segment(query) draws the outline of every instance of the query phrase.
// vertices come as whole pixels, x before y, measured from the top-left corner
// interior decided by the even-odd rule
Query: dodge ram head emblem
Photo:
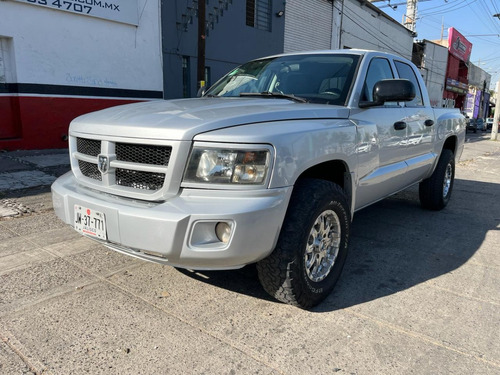
[[[98,155],[98,169],[102,174],[106,174],[108,172],[109,168],[109,160],[108,156],[102,155]]]

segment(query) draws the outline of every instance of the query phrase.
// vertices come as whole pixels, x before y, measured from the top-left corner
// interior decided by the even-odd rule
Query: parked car
[[[107,109],[80,117],[71,122],[69,145],[72,170],[52,184],[54,208],[58,217],[84,235],[94,239],[114,250],[146,260],[193,270],[219,270],[236,269],[255,262],[263,288],[280,301],[305,308],[316,305],[330,293],[338,279],[347,255],[353,213],[418,182],[420,203],[425,208],[438,211],[446,206],[452,194],[455,168],[463,149],[465,120],[458,109],[432,108],[420,71],[410,61],[395,55],[375,51],[341,50],[329,52],[287,54],[255,60],[232,70],[199,98],[139,103]],[[405,108],[386,104],[391,102],[409,102]]]
[[[482,131],[482,132],[486,131],[486,124],[482,118],[478,118],[477,120],[476,118],[476,129]]]
[[[476,119],[472,119],[474,118],[470,119],[469,119],[466,125],[466,132],[469,131],[473,131],[475,134],[477,131]]]
[[[494,120],[493,118],[487,118],[486,121],[486,126],[487,130],[491,130],[492,128],[492,127]]]

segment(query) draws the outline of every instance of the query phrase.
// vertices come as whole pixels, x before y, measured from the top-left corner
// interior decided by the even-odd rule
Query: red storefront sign
[[[472,47],[472,43],[469,42],[462,34],[458,32],[455,28],[452,27],[448,29],[448,47],[450,54],[465,62],[469,62]]]

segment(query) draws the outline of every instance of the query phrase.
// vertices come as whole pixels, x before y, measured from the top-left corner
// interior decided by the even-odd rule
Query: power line
[[[350,20],[355,24],[368,33],[373,36],[374,39],[378,41],[391,51],[392,51],[398,54],[401,54],[401,52],[396,50],[393,48],[383,40],[376,37],[376,33],[375,33],[371,32],[357,22],[352,18],[349,16],[334,4],[334,8],[338,11],[342,13],[342,15]],[[359,39],[371,44],[376,44],[371,41],[366,40],[356,36]],[[344,30],[340,30],[341,34],[344,33],[348,33],[346,34],[354,35]],[[353,11],[346,6],[348,4],[344,4],[344,10],[347,9],[351,11]],[[356,15],[354,11],[352,13]],[[378,30],[375,30],[375,32],[378,32]]]
[[[498,32],[500,31],[500,25],[496,24],[493,19],[493,17],[489,17],[488,16],[484,17],[486,20],[485,25],[491,30],[489,31]],[[480,0],[479,4],[482,8],[485,14],[488,15],[493,15],[493,11],[491,11],[485,2],[485,0]],[[474,8],[472,6],[471,8],[477,16],[477,14]],[[477,18],[480,18],[479,14]]]
[[[473,0],[469,3],[467,3],[467,0],[462,0],[461,2],[453,5],[445,9],[434,12],[432,12],[426,13],[427,10],[422,12],[421,16],[418,18],[422,18],[426,16],[439,14],[448,13],[451,11],[455,11],[459,9],[461,9],[468,6],[473,3],[474,3],[479,0]],[[465,5],[461,4],[465,3]]]
[[[381,31],[376,29],[370,24],[362,18],[358,18],[366,24],[366,27],[365,28],[354,19],[358,16],[357,11],[350,8],[347,3],[344,6],[344,10],[348,10],[354,17],[350,17],[345,11],[343,15],[350,20],[355,24],[367,32],[376,40],[390,50],[398,54],[402,54],[402,50],[408,49],[408,47],[397,42],[395,43],[403,49],[399,51],[395,49],[391,45],[386,43],[384,39],[377,37],[377,34],[380,34],[388,38],[388,40],[392,39],[391,37]],[[376,44],[371,41],[363,40],[369,43]],[[372,32],[366,28],[367,27],[372,29]],[[336,9],[340,11],[340,9],[336,7]],[[360,39],[362,38],[357,38]]]
[[[426,11],[439,8],[446,7],[453,4],[454,5],[458,5],[458,4],[454,4],[459,1],[461,2],[459,4],[460,4],[468,0],[463,0],[447,1],[445,0],[445,4],[433,7],[427,8]]]

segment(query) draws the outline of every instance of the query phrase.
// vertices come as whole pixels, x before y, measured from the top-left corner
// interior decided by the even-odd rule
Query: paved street
[[[58,220],[53,213],[48,185],[69,167],[65,151],[0,153],[0,374],[334,374],[500,374],[500,142],[489,141],[489,134],[468,134],[466,148],[457,169],[452,201],[443,212],[428,212],[419,207],[417,189],[410,189],[355,214],[350,252],[343,275],[334,292],[325,302],[310,312],[272,301],[259,285],[254,267],[224,272],[194,272],[156,265],[118,254],[82,237]]]

